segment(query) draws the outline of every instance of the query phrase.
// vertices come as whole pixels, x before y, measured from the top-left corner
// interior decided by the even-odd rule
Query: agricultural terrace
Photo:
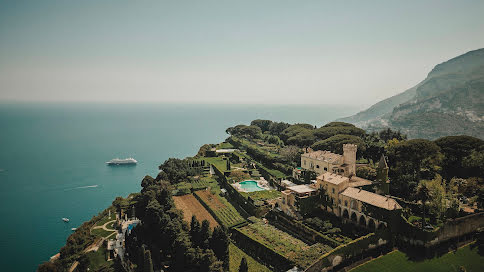
[[[203,157],[203,161],[204,160],[208,163],[212,164],[216,167],[222,172],[227,171],[227,164],[226,160],[224,160],[222,156],[218,156],[216,157]]]
[[[352,269],[351,272],[389,271],[412,271],[416,272],[437,271],[450,271],[448,272],[458,271],[477,272],[484,271],[484,257],[478,253],[478,248],[471,245],[467,245],[454,252],[450,252],[444,255],[421,261],[415,261],[409,260],[405,253],[397,250]],[[462,266],[464,269],[460,270]]]
[[[269,200],[277,198],[281,196],[281,192],[276,190],[264,190],[264,191],[244,192],[240,192],[245,198],[249,197],[254,200],[256,201],[259,200]]]
[[[220,188],[218,183],[213,177],[205,176],[198,176],[196,177],[192,177],[190,181],[181,182],[176,184],[175,185],[176,190],[179,190],[178,191],[177,195],[188,194],[191,192],[191,189],[196,190],[198,190],[206,188],[210,188],[215,190],[219,190]]]
[[[273,226],[260,220],[254,219],[255,223],[239,228],[238,228],[241,232],[287,258],[295,263],[302,268],[306,268],[310,265],[322,255],[332,250],[332,247],[318,243],[311,245],[309,245],[285,232],[280,230]]]
[[[270,270],[265,266],[261,264],[251,257],[244,252],[236,246],[234,244],[230,243],[229,248],[229,271],[232,272],[238,272],[242,258],[245,257],[247,261],[248,265],[248,271],[266,272],[270,272],[272,270]]]
[[[223,142],[217,145],[217,149],[233,149],[235,148],[231,143],[225,142]]]
[[[225,199],[217,195],[212,194],[212,192],[208,190],[201,190],[194,193],[212,210],[212,211],[220,222],[227,227],[231,227],[238,224],[245,222],[245,220],[233,206]]]
[[[195,197],[191,194],[187,195],[179,196],[173,196],[173,198],[176,208],[182,210],[184,219],[186,222],[190,223],[194,214],[199,221],[208,220],[212,228],[213,228],[219,225],[215,219],[212,216]]]

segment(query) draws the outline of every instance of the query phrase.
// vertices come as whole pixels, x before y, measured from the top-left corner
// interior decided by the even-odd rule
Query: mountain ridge
[[[433,139],[450,135],[464,134],[484,139],[484,48],[468,52],[437,65],[428,73],[426,78],[415,86],[401,93],[380,101],[367,109],[352,116],[336,120],[354,124],[369,130],[377,130],[389,127],[404,132],[411,138],[422,138]]]

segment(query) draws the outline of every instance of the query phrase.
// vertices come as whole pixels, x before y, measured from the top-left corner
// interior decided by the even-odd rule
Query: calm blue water
[[[0,104],[0,214],[1,220],[0,267],[5,271],[33,271],[39,263],[57,253],[70,233],[72,227],[76,227],[111,204],[116,196],[125,196],[132,192],[139,191],[141,178],[147,174],[156,175],[158,165],[169,157],[183,157],[195,155],[202,144],[220,142],[226,138],[225,129],[236,124],[249,122],[254,119],[261,118],[290,122],[306,122],[318,125],[357,112],[361,108],[349,107],[314,106],[186,105],[141,104],[136,105],[72,104]],[[132,155],[140,163],[133,167],[107,167],[104,162],[116,157],[124,158]],[[67,224],[62,221],[63,216],[71,219]]]
[[[263,188],[259,187],[256,181],[252,180],[248,180],[238,183],[240,184],[242,189],[244,189],[249,192],[259,191],[266,190]]]

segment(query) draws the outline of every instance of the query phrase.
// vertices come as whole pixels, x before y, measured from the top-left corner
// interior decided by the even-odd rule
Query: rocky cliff
[[[466,134],[484,139],[484,49],[479,49],[467,53],[435,66],[425,79],[414,87],[402,93],[379,102],[368,109],[352,116],[338,120],[352,123],[369,130],[376,130],[389,127],[405,132],[410,138],[423,138],[434,139],[442,136]]]

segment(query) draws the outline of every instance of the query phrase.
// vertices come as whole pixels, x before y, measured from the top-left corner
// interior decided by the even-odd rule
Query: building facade
[[[356,153],[357,149],[356,145],[351,144],[343,145],[344,154],[340,155],[325,151],[308,152],[301,155],[301,166],[303,169],[315,171],[318,175],[315,183],[308,185],[299,185],[286,188],[282,193],[282,197],[279,206],[286,214],[297,217],[298,208],[297,205],[299,199],[306,198],[319,194],[324,194],[327,205],[323,208],[341,218],[372,229],[383,228],[387,226],[391,217],[402,208],[395,200],[388,195],[389,191],[388,168],[385,158],[382,156],[378,165],[377,174],[377,178],[374,182],[356,176]],[[376,193],[362,189],[368,187],[375,188]]]

